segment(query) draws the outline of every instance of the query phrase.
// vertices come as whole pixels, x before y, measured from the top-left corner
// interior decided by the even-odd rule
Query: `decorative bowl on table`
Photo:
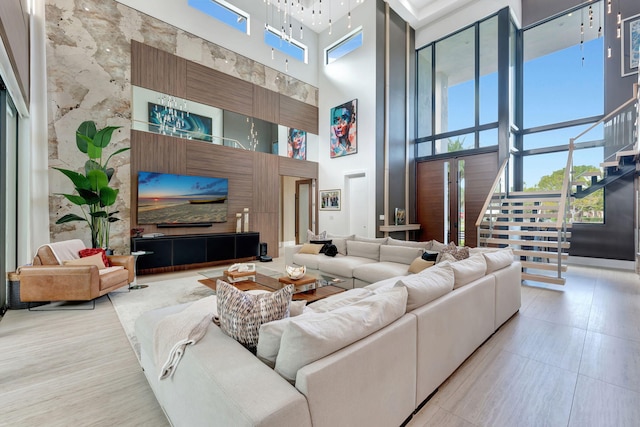
[[[306,266],[286,266],[286,271],[287,275],[290,279],[295,280],[302,278],[306,273]]]

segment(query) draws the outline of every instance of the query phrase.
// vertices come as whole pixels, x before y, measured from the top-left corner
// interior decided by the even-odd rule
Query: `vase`
[[[241,213],[237,213],[236,216],[236,233],[241,233],[242,231],[242,215]]]
[[[244,208],[244,232],[248,232],[249,230],[249,208]]]

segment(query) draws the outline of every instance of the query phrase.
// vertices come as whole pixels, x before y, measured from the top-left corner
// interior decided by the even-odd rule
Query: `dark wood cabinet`
[[[246,233],[225,233],[173,236],[163,236],[152,238],[132,238],[131,245],[132,251],[145,251],[153,253],[139,258],[137,262],[138,275],[203,267],[235,261],[256,259],[259,251],[260,234],[256,232],[248,232]]]

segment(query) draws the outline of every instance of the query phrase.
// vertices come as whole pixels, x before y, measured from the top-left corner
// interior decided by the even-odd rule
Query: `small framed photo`
[[[640,14],[622,20],[621,25],[622,29],[621,42],[621,59],[622,77],[637,73],[640,59]]]
[[[405,225],[406,223],[406,214],[405,209],[399,208],[395,208],[395,225]]]
[[[341,210],[341,190],[337,189],[332,190],[320,190],[319,193],[320,205],[319,210],[330,210],[337,211]]]

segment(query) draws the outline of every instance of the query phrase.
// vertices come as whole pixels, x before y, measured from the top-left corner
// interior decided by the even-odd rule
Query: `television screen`
[[[228,180],[223,178],[181,175],[139,171],[138,176],[138,199],[137,224],[185,224],[208,223],[222,223],[227,221],[227,212]]]

